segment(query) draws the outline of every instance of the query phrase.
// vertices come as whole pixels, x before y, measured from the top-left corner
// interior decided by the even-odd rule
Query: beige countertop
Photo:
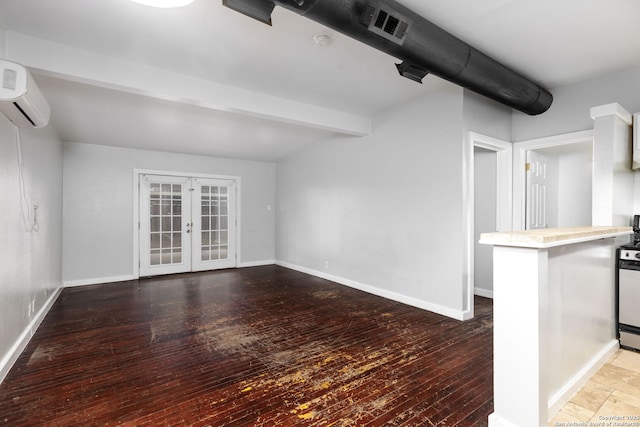
[[[480,243],[498,246],[506,246],[536,248],[545,248],[588,241],[633,234],[632,227],[598,226],[586,226],[584,227],[560,228],[541,229],[507,232],[482,233],[480,239]]]

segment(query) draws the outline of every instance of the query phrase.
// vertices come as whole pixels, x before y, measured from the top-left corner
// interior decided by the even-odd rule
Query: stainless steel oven
[[[622,347],[640,350],[640,248],[635,246],[624,246],[619,249],[618,266],[618,329],[620,339],[620,343]]]

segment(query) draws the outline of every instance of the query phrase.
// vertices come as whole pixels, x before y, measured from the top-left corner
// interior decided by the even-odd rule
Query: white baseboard
[[[100,278],[95,278],[66,281],[62,282],[64,287],[74,287],[107,283],[128,281],[131,280],[136,280],[139,278],[134,275],[123,275],[119,276],[116,276]],[[237,268],[243,268],[260,266],[271,265],[275,264],[275,260],[263,260],[259,261],[240,262],[237,266]]]
[[[123,275],[121,276],[116,276],[101,278],[84,279],[69,281],[64,281],[63,284],[64,287],[73,287],[90,285],[126,281],[139,279],[133,275]]]
[[[466,320],[470,317],[468,313],[442,306],[412,297],[407,296],[375,287],[351,280],[332,275],[319,271],[277,260],[274,264],[307,274],[325,279],[356,289],[378,296],[402,303],[439,314],[458,320]]]
[[[493,299],[493,292],[494,291],[475,287],[477,288],[474,288],[474,294],[478,296],[488,298]]]
[[[0,383],[2,382],[20,355],[24,350],[36,331],[62,291],[62,286],[53,291],[45,303],[35,315],[5,356],[3,358],[0,362]]]
[[[277,262],[273,259],[270,260],[254,261],[243,262],[239,263],[237,267],[240,268],[244,268],[261,266],[272,265],[276,263]]]
[[[606,362],[619,348],[619,344],[618,340],[612,340],[597,354],[561,389],[550,398],[548,402],[548,418],[550,419],[558,413],[562,408],[587,382]]]
[[[491,413],[488,418],[488,426],[491,427],[518,427],[517,425],[503,419],[499,416],[494,413]]]
[[[139,278],[134,275],[122,275],[120,276],[116,276],[100,278],[84,279],[68,281],[64,281],[63,286],[66,287],[73,287],[107,283],[128,281],[131,280],[136,280]],[[243,268],[260,266],[271,265],[275,264],[275,260],[262,260],[260,261],[251,261],[238,263],[237,268]]]

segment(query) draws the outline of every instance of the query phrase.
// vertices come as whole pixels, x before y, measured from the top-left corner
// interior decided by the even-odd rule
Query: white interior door
[[[139,175],[139,220],[140,276],[148,276],[236,267],[236,181],[229,180],[153,175]]]
[[[546,228],[548,223],[547,218],[547,173],[548,159],[544,156],[533,151],[528,151],[526,169],[527,169],[526,178],[527,183],[526,188],[526,229],[535,229]]]
[[[192,270],[197,271],[236,267],[236,188],[235,181],[228,180],[193,178],[192,207],[193,232],[192,237]]]

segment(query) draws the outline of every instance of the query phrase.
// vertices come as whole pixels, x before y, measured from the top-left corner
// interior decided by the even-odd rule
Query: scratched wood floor
[[[461,322],[374,296],[321,279],[276,266],[169,276],[128,282],[65,289],[0,388],[0,424],[15,426],[165,425],[228,426],[485,426],[492,407],[492,301],[476,297],[476,318],[468,322]]]

